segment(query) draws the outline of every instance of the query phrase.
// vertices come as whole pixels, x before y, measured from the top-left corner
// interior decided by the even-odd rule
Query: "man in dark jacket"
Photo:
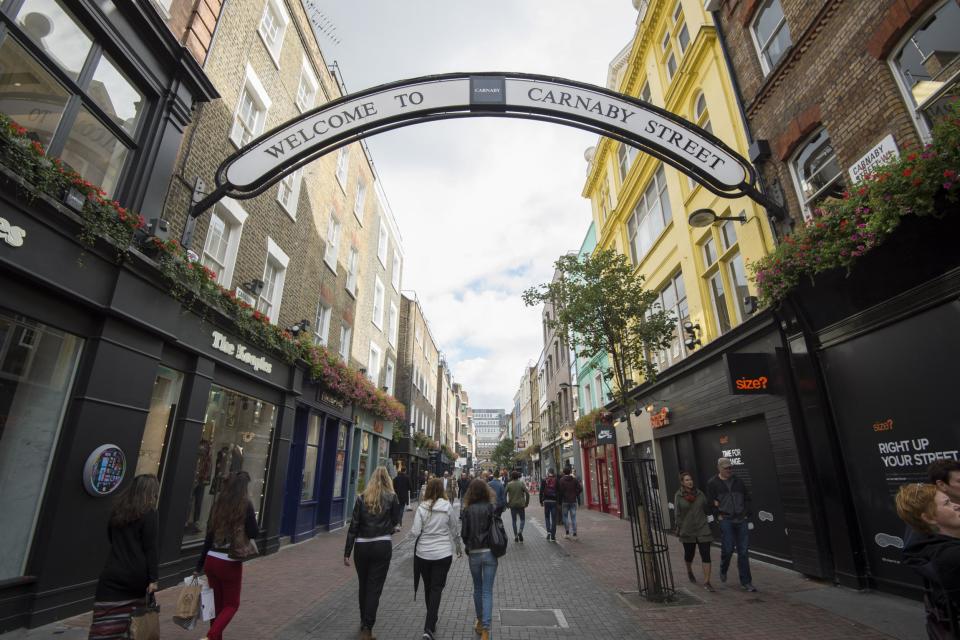
[[[504,511],[506,507],[506,487],[499,477],[493,476],[488,480],[488,485],[494,490],[496,497],[496,501],[495,510],[498,515]]]
[[[400,516],[402,524],[403,513],[406,509],[409,502],[410,490],[411,487],[409,478],[406,474],[405,470],[400,469],[393,480],[394,490],[398,498],[400,505]]]
[[[541,480],[539,491],[539,500],[544,509],[544,521],[547,532],[547,540],[556,542],[557,509],[558,491],[558,481],[554,469],[550,468],[547,477]]]
[[[729,565],[735,547],[738,558],[738,574],[741,587],[746,591],[754,592],[758,590],[752,585],[748,554],[749,529],[753,528],[749,521],[752,516],[751,496],[742,480],[733,474],[731,460],[722,456],[717,462],[718,474],[709,480],[707,487],[707,497],[715,519],[718,520],[721,531],[721,558],[720,577],[722,582],[726,582]]]
[[[563,474],[557,482],[558,495],[561,512],[562,521],[565,528],[565,538],[569,538],[572,531],[573,537],[577,537],[577,522],[576,518],[578,502],[578,498],[582,491],[582,485],[578,479],[572,475],[572,467],[566,466],[563,470]]]
[[[469,474],[465,472],[462,472],[457,484],[458,486],[458,497],[462,500],[463,497],[471,481],[471,478]]]

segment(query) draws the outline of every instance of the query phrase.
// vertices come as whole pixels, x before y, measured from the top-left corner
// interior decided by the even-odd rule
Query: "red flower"
[[[913,174],[913,169],[911,168],[907,168],[903,170],[902,175],[905,177],[909,177]]]
[[[952,178],[956,176],[957,175],[956,171],[950,169],[946,169],[943,173],[943,177],[946,178]]]

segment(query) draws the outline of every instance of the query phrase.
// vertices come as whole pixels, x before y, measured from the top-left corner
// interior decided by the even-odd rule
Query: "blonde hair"
[[[913,483],[900,487],[895,499],[897,512],[900,518],[910,526],[917,531],[927,533],[936,533],[935,527],[923,519],[924,514],[932,519],[936,513],[935,497],[938,490],[934,484]]]
[[[379,513],[382,509],[382,501],[385,494],[395,494],[392,481],[385,467],[383,466],[378,466],[373,473],[367,486],[362,494],[367,510],[372,513]]]

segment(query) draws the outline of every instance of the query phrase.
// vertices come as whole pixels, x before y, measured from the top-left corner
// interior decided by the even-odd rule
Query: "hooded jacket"
[[[911,567],[926,579],[938,583],[941,589],[935,591],[935,604],[942,610],[946,609],[946,598],[949,593],[955,611],[960,609],[960,539],[938,534],[915,533],[903,552],[904,564]]]
[[[420,538],[416,541],[416,556],[428,560],[437,560],[452,556],[455,547],[457,552],[461,553],[461,544],[459,536],[459,523],[451,504],[446,498],[440,498],[435,501],[430,501],[420,504],[416,510],[410,535]]]

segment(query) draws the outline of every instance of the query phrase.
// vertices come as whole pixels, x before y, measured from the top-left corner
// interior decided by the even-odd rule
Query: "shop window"
[[[352,328],[346,325],[341,325],[340,334],[340,338],[339,355],[344,362],[348,363],[350,358],[352,337]]]
[[[326,240],[326,246],[324,256],[325,263],[336,273],[341,231],[341,225],[339,221],[335,216],[334,211],[331,209],[327,227]]]
[[[790,32],[783,11],[780,0],[766,0],[757,11],[750,28],[753,39],[764,74],[768,74],[776,65],[788,50],[792,43]]]
[[[391,301],[389,314],[388,337],[389,342],[395,349],[398,341],[399,319],[399,316],[397,308],[394,302]]]
[[[317,97],[319,90],[319,83],[305,55],[301,67],[301,72],[296,97],[296,104],[301,113],[311,109],[315,106]]]
[[[902,46],[896,50],[890,61],[906,101],[912,112],[921,135],[928,140],[935,122],[951,114],[950,106],[960,98],[958,83],[960,79],[960,48],[956,44],[957,34],[960,29],[960,6],[954,0],[947,0],[936,5],[904,39]]]
[[[210,390],[201,438],[197,451],[197,461],[191,493],[191,505],[183,539],[185,543],[202,539],[213,502],[229,473],[243,470],[250,474],[249,494],[259,517],[262,508],[271,441],[277,413],[276,406],[214,384]]]
[[[669,222],[671,214],[671,209],[664,170],[662,165],[650,181],[644,193],[640,197],[634,210],[628,221],[628,232],[631,257],[634,264],[639,264]]]
[[[791,171],[802,207],[805,219],[810,219],[818,202],[829,197],[840,198],[844,191],[843,172],[836,157],[830,138],[825,129],[820,129],[809,140],[794,156],[790,164]]]
[[[346,424],[340,423],[338,429],[337,448],[335,462],[333,488],[332,498],[343,498],[343,489],[346,460],[346,450],[347,444],[348,428]]]
[[[159,364],[152,392],[150,406],[146,421],[137,463],[135,474],[153,474],[161,477],[167,440],[175,418],[184,376],[184,374]]]
[[[303,174],[303,169],[301,168],[285,176],[278,185],[277,200],[294,221],[297,217],[298,207]]]
[[[374,292],[373,311],[372,320],[374,325],[381,330],[383,329],[385,294],[385,288],[379,277],[375,276]]]
[[[345,146],[340,148],[338,154],[335,175],[342,189],[346,190],[349,166],[349,156],[350,154],[349,147]]]
[[[232,280],[243,225],[248,215],[234,199],[224,198],[215,208],[211,215],[203,251],[202,264],[213,271],[216,275],[216,282],[226,288],[230,288]]]
[[[358,178],[354,204],[354,212],[357,219],[362,222],[364,210],[367,186],[364,178],[361,174]]]
[[[393,256],[392,272],[391,275],[393,288],[398,292],[400,292],[402,268],[402,261],[400,253],[398,249],[394,249]]]
[[[283,6],[282,0],[267,0],[258,30],[261,37],[276,65],[279,66],[279,61],[286,29],[290,20],[289,15]]]
[[[316,500],[316,477],[322,418],[318,415],[311,413],[308,420],[305,448],[305,455],[301,487],[301,502]]]
[[[321,301],[318,304],[314,327],[314,343],[320,345],[326,346],[328,343],[331,314],[332,313],[331,306]]]
[[[248,62],[245,67],[244,78],[237,105],[235,109],[230,139],[236,147],[242,147],[260,134],[264,129],[267,113],[271,105],[271,100],[266,90],[251,66]]]
[[[135,84],[60,0],[26,0],[6,4],[11,19],[0,44],[0,58],[3,62],[3,73],[0,77],[0,110],[26,128],[29,136],[43,145],[49,156],[60,157],[63,163],[112,196],[117,190],[126,161],[135,148],[139,125],[147,100]],[[36,58],[22,45],[29,40],[40,50]]]
[[[389,245],[389,240],[387,226],[382,216],[381,215],[378,240],[377,256],[380,262],[385,269],[387,265],[387,257]]]
[[[356,247],[351,247],[348,259],[347,268],[347,276],[345,286],[346,290],[353,296],[356,297],[357,291],[359,252]]]
[[[264,273],[262,279],[264,283],[256,305],[257,310],[267,316],[272,323],[276,324],[282,297],[285,279],[285,273],[290,258],[268,237],[268,253],[265,263]]]
[[[0,309],[0,515],[0,538],[3,542],[3,551],[0,555],[0,581],[25,575],[27,560],[51,462],[83,345],[83,339]]]

